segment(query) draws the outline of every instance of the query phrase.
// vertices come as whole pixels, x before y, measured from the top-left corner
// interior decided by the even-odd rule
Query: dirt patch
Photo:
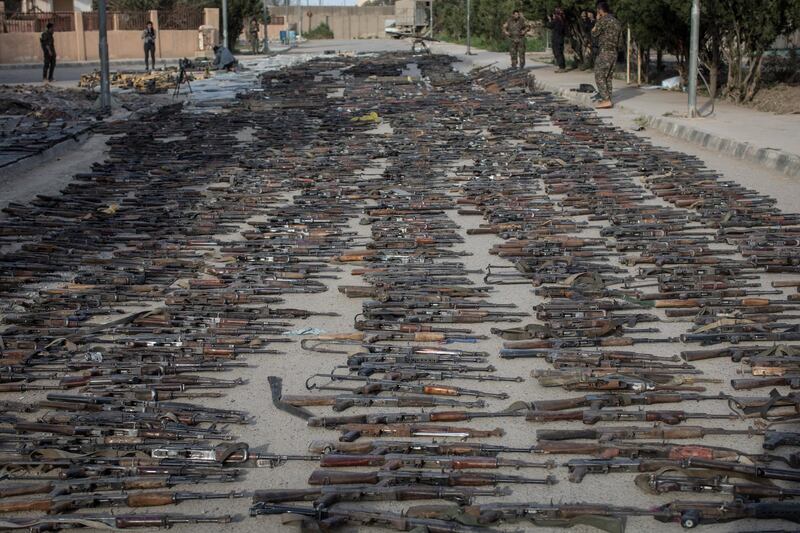
[[[761,111],[770,112],[780,114],[800,114],[800,85],[794,85],[780,84],[773,87],[761,89],[757,94],[750,106]]]

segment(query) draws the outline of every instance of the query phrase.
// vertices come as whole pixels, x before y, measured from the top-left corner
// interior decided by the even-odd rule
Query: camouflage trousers
[[[512,39],[510,42],[510,52],[512,68],[519,66],[520,67],[524,67],[526,63],[525,53],[526,51],[526,43],[525,39]]]
[[[616,67],[616,52],[613,53],[601,51],[596,57],[594,67],[595,79],[598,92],[602,100],[611,100],[613,75]]]

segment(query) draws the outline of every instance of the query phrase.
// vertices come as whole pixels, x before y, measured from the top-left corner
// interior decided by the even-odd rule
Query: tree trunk
[[[651,61],[650,56],[650,50],[651,49],[647,48],[640,51],[640,57],[639,59],[642,63],[642,67],[643,77],[646,83],[650,84],[650,65]]]
[[[759,51],[755,57],[751,57],[750,62],[750,66],[743,91],[743,102],[751,102],[760,88],[761,75],[763,58],[763,51]]]
[[[728,36],[726,40],[726,53],[728,61],[728,74],[726,88],[726,96],[737,102],[741,102],[743,94],[742,89],[742,44],[737,31]]]
[[[710,46],[711,46],[711,58],[709,66],[709,95],[712,99],[716,98],[718,90],[718,82],[721,60],[721,47],[719,31],[718,27],[715,26],[712,34]]]

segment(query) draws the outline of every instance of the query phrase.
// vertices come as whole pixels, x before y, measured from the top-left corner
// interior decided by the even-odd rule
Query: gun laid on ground
[[[665,468],[672,469],[708,469],[726,472],[734,472],[738,474],[758,478],[792,481],[800,481],[800,471],[774,468],[755,464],[753,465],[691,457],[679,460],[669,459],[573,459],[564,464],[569,470],[569,481],[576,483],[580,483],[587,473],[604,474],[614,472],[648,472],[657,471]]]
[[[488,496],[493,497],[507,496],[511,494],[510,488],[477,489],[464,487],[447,487],[417,484],[382,486],[371,485],[324,485],[311,488],[257,490],[253,495],[253,504],[280,503],[302,501],[313,501],[315,508],[324,509],[341,502],[383,501],[433,500],[437,499],[453,501],[461,505],[468,505],[476,497]]]
[[[650,474],[641,474],[635,477],[635,484],[645,492],[658,495],[670,492],[687,492],[698,493],[707,492],[731,494],[738,500],[758,500],[762,498],[776,498],[780,499],[800,497],[800,489],[785,488],[765,483],[733,483],[728,478],[717,476],[708,477],[687,475],[683,473],[666,470]]]
[[[390,453],[386,454],[324,454],[320,461],[320,467],[356,467],[381,466],[385,469],[398,469],[404,467],[427,468],[434,468],[446,470],[493,469],[508,467],[517,469],[524,468],[541,468],[552,469],[557,465],[552,461],[541,463],[507,459],[485,456],[426,455],[415,454]]]
[[[84,508],[103,506],[149,507],[177,504],[184,501],[195,500],[230,499],[247,497],[247,493],[234,491],[226,493],[155,491],[157,492],[117,493],[106,493],[70,494],[42,499],[6,501],[0,501],[0,513],[39,511],[50,513],[56,513]]]
[[[552,475],[545,478],[529,478],[499,474],[480,473],[465,471],[441,472],[417,470],[382,470],[367,472],[352,472],[333,470],[314,470],[308,480],[308,485],[341,485],[364,484],[405,484],[409,483],[442,486],[490,486],[505,483],[551,485],[558,481]]]
[[[652,517],[661,522],[679,522],[682,527],[689,529],[703,524],[724,523],[747,518],[764,519],[780,519],[800,523],[800,503],[782,502],[746,502],[733,500],[735,501],[675,501],[652,509]]]
[[[355,443],[320,441],[312,441],[308,448],[311,453],[325,454],[329,453],[350,454],[376,454],[380,455],[388,453],[450,455],[472,455],[486,457],[493,457],[502,453],[531,453],[535,451],[534,447],[510,447],[498,445],[460,442],[456,443],[431,441],[427,442],[418,441],[373,440],[360,443]]]
[[[603,441],[644,439],[651,440],[696,439],[700,439],[710,435],[741,435],[750,437],[756,435],[763,435],[764,431],[751,428],[744,430],[695,426],[677,426],[673,427],[667,426],[655,425],[651,427],[603,427],[574,430],[537,430],[537,439],[553,441],[560,440],[589,439]]]
[[[670,425],[675,425],[687,420],[703,419],[712,420],[735,420],[741,418],[736,414],[728,414],[693,413],[676,410],[645,411],[607,410],[567,410],[563,411],[526,411],[526,420],[532,422],[581,421],[585,424],[592,425],[599,422],[620,421],[636,421],[659,422]]]

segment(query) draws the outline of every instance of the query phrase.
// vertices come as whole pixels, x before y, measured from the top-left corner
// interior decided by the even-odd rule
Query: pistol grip
[[[581,466],[576,466],[571,468],[569,472],[568,480],[573,483],[581,483],[588,471],[587,467]]]

